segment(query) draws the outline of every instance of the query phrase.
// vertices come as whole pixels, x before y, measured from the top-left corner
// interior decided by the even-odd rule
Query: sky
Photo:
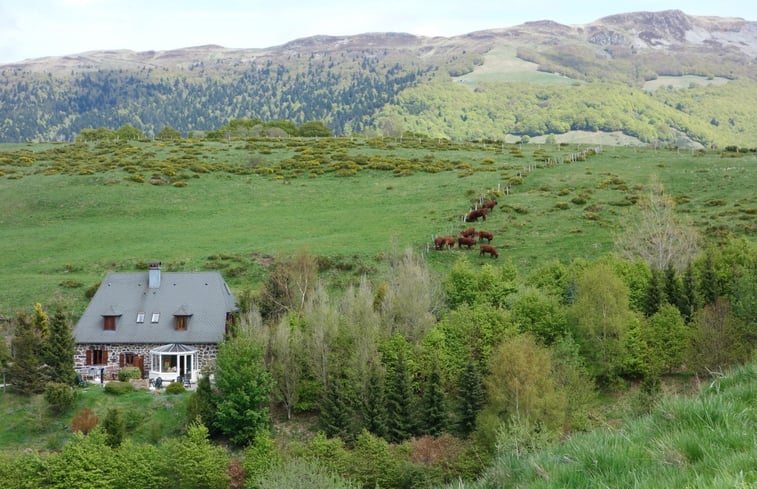
[[[210,44],[233,48],[263,48],[279,45],[295,39],[315,35],[343,36],[369,32],[402,32],[425,36],[452,36],[486,29],[512,27],[529,21],[550,20],[569,25],[586,24],[605,16],[628,12],[678,9],[690,15],[738,17],[757,22],[757,2],[742,0],[641,0],[612,2],[592,0],[382,0],[135,0],[0,0],[0,64],[47,56],[59,56],[95,50],[126,49],[137,51],[166,50]]]

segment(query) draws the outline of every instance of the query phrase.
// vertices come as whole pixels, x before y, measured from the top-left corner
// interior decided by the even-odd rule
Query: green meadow
[[[165,270],[220,270],[235,291],[256,287],[272,260],[304,251],[318,256],[324,277],[337,286],[382,271],[386,257],[395,250],[410,247],[427,255],[431,269],[443,272],[462,256],[480,264],[488,261],[475,250],[429,251],[434,235],[453,234],[470,225],[492,231],[502,260],[511,260],[525,271],[543,260],[596,256],[608,253],[652,181],[659,181],[675,200],[680,217],[691,222],[709,240],[736,235],[753,239],[757,230],[757,156],[751,153],[533,144],[459,143],[433,139],[375,140],[328,138],[316,140],[253,140],[0,145],[0,294],[0,314],[9,316],[36,303],[66,303],[76,315],[87,304],[86,291],[97,285],[106,272],[140,270],[149,260],[161,260]],[[487,222],[464,223],[462,217],[483,197],[499,200]]]

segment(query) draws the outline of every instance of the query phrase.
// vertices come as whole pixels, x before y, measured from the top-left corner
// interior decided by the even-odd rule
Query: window
[[[137,315],[136,322],[139,323],[144,323],[145,317],[145,313],[143,312],[138,312]]]
[[[116,316],[105,316],[103,317],[104,321],[104,330],[108,330],[113,331],[116,329]]]
[[[152,313],[151,322],[152,323],[157,323],[159,322],[160,314],[161,313]]]
[[[188,316],[180,315],[176,315],[175,318],[175,330],[187,330]]]
[[[101,349],[91,349],[86,351],[86,365],[103,365],[107,363],[108,359],[108,354],[107,350]]]

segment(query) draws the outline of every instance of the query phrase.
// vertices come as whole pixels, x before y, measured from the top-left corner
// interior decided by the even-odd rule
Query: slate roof
[[[236,311],[235,299],[219,272],[161,272],[159,288],[148,288],[148,271],[127,273],[109,273],[104,279],[76,326],[73,333],[77,343],[105,344],[110,343],[218,343],[223,339],[227,313]],[[187,316],[187,330],[175,330],[175,315]],[[116,327],[114,331],[104,330],[104,316],[116,316]],[[137,323],[138,313],[144,313],[144,322]],[[159,313],[158,322],[152,322],[154,312]]]

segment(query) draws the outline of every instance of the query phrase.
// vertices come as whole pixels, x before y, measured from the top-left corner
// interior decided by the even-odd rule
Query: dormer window
[[[187,330],[187,327],[189,316],[177,316],[179,315],[175,316],[175,330]]]
[[[109,331],[115,331],[116,327],[116,320],[117,316],[103,316],[103,329]]]

